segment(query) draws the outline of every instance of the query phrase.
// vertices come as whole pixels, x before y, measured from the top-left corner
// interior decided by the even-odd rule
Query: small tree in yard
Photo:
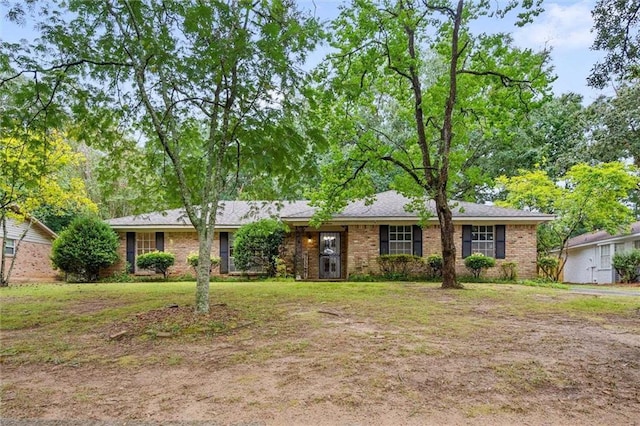
[[[242,226],[235,234],[234,247],[234,264],[240,270],[246,271],[255,268],[259,269],[266,272],[268,276],[273,277],[276,273],[276,263],[285,234],[285,226],[281,222],[271,219],[265,219]]]
[[[137,256],[136,263],[139,268],[155,270],[163,274],[165,280],[168,280],[168,269],[175,264],[175,255],[166,252],[154,251]]]
[[[81,217],[74,220],[66,230],[60,233],[58,238],[53,243],[51,258],[54,266],[66,273],[76,274],[82,280],[91,282],[97,280],[99,276],[100,269],[113,265],[118,259],[117,250],[119,243],[117,234],[105,223],[97,218],[89,217]]]
[[[621,281],[625,283],[636,282],[639,275],[638,271],[640,267],[640,250],[635,249],[630,251],[619,253],[615,253],[612,260],[613,267],[620,276]]]
[[[491,257],[486,256],[480,253],[475,253],[465,258],[464,262],[466,267],[471,271],[474,278],[479,278],[483,270],[490,268],[495,266],[495,259]]]

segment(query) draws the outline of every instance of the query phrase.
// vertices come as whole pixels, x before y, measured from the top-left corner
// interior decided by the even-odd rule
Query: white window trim
[[[599,253],[598,260],[599,258],[599,270],[611,270],[612,267],[611,262],[611,245],[607,244],[608,245],[602,245],[598,247]],[[608,252],[606,255],[603,254],[603,249],[606,248]],[[603,256],[607,257],[607,262],[603,262]]]
[[[471,253],[471,254],[480,253],[484,254],[485,256],[495,258],[496,256],[495,225],[472,225]],[[492,247],[489,253],[485,251],[479,251],[478,249],[474,249],[474,245],[480,243],[484,244],[491,243]],[[491,239],[479,240],[481,239],[473,239],[473,234],[481,234],[480,227],[481,226],[485,227],[484,235],[491,235]]]

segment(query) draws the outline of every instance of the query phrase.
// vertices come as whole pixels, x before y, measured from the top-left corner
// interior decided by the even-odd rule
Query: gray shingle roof
[[[405,206],[412,201],[395,191],[387,191],[376,195],[376,199],[371,205],[367,205],[363,200],[354,202],[348,205],[343,212],[334,215],[334,219],[361,218],[405,218],[414,219],[418,217],[416,213],[405,210]],[[551,220],[554,216],[533,212],[467,202],[459,201],[453,203],[452,214],[454,218],[502,218]],[[293,214],[287,218],[310,218],[316,209],[310,209]],[[436,216],[435,204],[434,200],[429,200],[427,206],[432,215]]]
[[[640,233],[640,221],[631,224],[629,232],[624,233],[615,235],[610,235],[607,231],[601,230],[588,233],[580,235],[576,237],[570,239],[567,243],[567,247],[570,248],[583,245],[605,241],[612,238],[621,237],[632,235]]]
[[[252,221],[269,217],[279,217],[286,221],[302,221],[310,219],[313,215],[316,209],[308,205],[308,201],[282,202],[278,203],[261,201],[250,202],[244,201],[224,201],[218,214],[216,226],[220,228],[229,227],[237,227]],[[405,205],[409,203],[409,199],[394,191],[388,191],[376,195],[375,201],[367,206],[364,200],[351,203],[340,213],[334,214],[334,221],[345,220],[353,221],[359,219],[364,220],[378,218],[401,219],[418,219],[417,213],[405,211]],[[452,209],[453,218],[472,218],[483,219],[500,218],[516,220],[545,221],[553,219],[551,215],[466,202],[457,202]],[[189,226],[189,221],[183,208],[161,212],[156,212],[107,220],[112,227],[146,227],[155,226],[178,227]],[[435,215],[434,202],[429,200],[427,208]]]

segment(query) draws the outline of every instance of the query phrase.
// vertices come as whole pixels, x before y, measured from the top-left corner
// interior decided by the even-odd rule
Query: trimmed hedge
[[[166,281],[168,278],[168,269],[175,264],[175,255],[167,252],[154,251],[137,256],[136,263],[138,268],[155,270],[163,275]]]

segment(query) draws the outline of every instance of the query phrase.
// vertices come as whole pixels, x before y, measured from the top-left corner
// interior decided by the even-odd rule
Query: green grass
[[[310,340],[298,336],[299,330],[316,330],[327,326],[325,320],[333,318],[320,311],[326,310],[340,314],[337,320],[365,321],[368,328],[375,329],[377,324],[397,331],[380,337],[369,331],[352,330],[348,333],[387,340],[380,341],[401,356],[438,351],[416,337],[414,331],[419,329],[421,334],[464,339],[491,327],[496,315],[526,316],[558,314],[605,319],[608,315],[635,316],[639,305],[637,298],[572,294],[561,289],[533,287],[510,284],[465,284],[466,290],[441,290],[438,283],[387,282],[350,283],[286,282],[261,282],[215,282],[210,285],[211,304],[224,304],[240,317],[232,320],[215,320],[191,326],[167,321],[156,324],[144,334],[133,338],[141,342],[155,341],[158,346],[164,344],[155,338],[156,332],[170,332],[173,338],[188,339],[192,342],[218,335],[228,335],[230,339],[244,339],[246,333],[266,339],[267,344],[231,358],[234,363],[249,359],[263,361],[279,353],[305,354],[312,352]],[[147,358],[122,356],[112,360],[100,348],[114,349],[115,344],[106,339],[104,334],[113,324],[124,323],[137,315],[173,304],[194,306],[195,282],[163,282],[156,283],[47,284],[0,288],[0,330],[12,333],[0,349],[0,361],[61,363],[114,362],[123,367],[158,362],[176,365],[183,361],[179,356],[169,359]],[[284,343],[269,343],[269,339],[289,339]],[[241,324],[250,325],[234,333]]]

